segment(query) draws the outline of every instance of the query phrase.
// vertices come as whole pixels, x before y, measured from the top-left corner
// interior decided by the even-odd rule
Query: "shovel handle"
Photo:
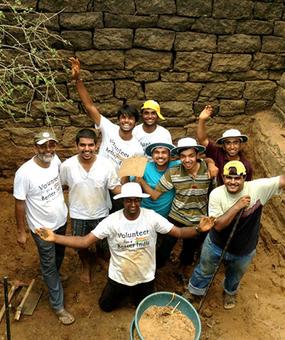
[[[17,286],[13,285],[10,289],[8,295],[8,303],[10,303],[15,292],[17,288]],[[0,312],[0,322],[1,322],[3,317],[5,313],[5,304],[4,304],[1,309]]]
[[[33,279],[30,284],[19,306],[17,307],[14,319],[18,321],[20,318],[22,311],[24,305],[33,286],[35,282],[35,279]]]

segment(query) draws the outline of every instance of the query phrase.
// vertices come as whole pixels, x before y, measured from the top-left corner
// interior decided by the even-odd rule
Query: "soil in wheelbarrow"
[[[165,306],[151,306],[144,312],[139,322],[140,331],[145,340],[161,339],[168,340],[182,340],[186,339],[191,340],[195,338],[195,328],[192,321],[184,314],[178,310],[173,307]]]

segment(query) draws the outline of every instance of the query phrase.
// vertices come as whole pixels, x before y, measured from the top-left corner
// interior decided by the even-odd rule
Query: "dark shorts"
[[[84,236],[90,233],[104,218],[90,220],[86,220],[76,219],[71,218],[72,232],[73,236]],[[96,242],[96,252],[98,255],[106,260],[108,259],[110,255],[108,246],[107,239],[103,239]]]
[[[98,219],[88,220],[75,219],[71,218],[72,232],[73,236],[84,236],[88,234],[94,229],[95,229],[98,224],[104,219],[102,218]]]
[[[99,305],[102,310],[106,312],[109,312],[119,307],[128,297],[132,298],[135,305],[137,306],[145,297],[154,292],[154,280],[144,283],[138,284],[134,286],[128,286],[117,282],[109,278],[108,279],[107,283],[104,288],[100,298],[99,299]]]

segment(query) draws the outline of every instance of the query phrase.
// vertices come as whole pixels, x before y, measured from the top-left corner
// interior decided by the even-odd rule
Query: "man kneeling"
[[[136,306],[145,297],[154,291],[155,263],[155,251],[156,247],[157,233],[168,234],[177,238],[188,238],[196,236],[200,232],[205,232],[212,228],[215,219],[211,217],[202,217],[199,225],[194,228],[189,227],[179,228],[175,226],[163,217],[151,210],[140,207],[141,199],[150,195],[143,193],[139,183],[127,183],[122,186],[121,193],[113,197],[116,199],[122,198],[124,208],[110,215],[97,225],[97,227],[88,234],[84,236],[64,236],[55,234],[49,229],[41,228],[37,230],[38,235],[45,240],[76,248],[86,248],[98,240],[107,238],[111,255],[108,273],[108,281],[99,300],[99,305],[103,311],[110,312],[120,305],[123,299],[129,295],[133,295]]]

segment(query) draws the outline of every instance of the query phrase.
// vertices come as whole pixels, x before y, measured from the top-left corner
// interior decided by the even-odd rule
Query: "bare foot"
[[[88,284],[92,282],[92,276],[91,267],[89,266],[84,266],[83,264],[82,271],[80,276],[80,280],[85,283],[89,283]]]
[[[80,281],[84,283],[88,283],[88,284],[92,282],[92,280],[90,272],[86,271],[82,271],[81,275],[80,276]]]

